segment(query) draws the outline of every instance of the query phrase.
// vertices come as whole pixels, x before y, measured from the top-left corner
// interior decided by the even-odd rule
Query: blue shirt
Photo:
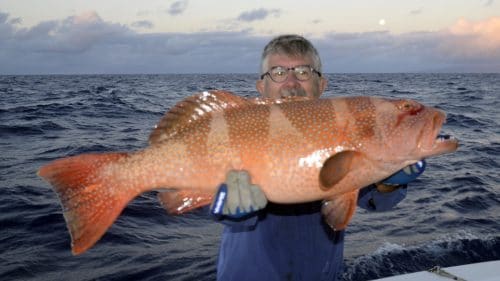
[[[270,203],[264,209],[242,219],[222,219],[221,221],[225,226],[222,237],[217,266],[217,280],[223,281],[232,280],[242,281],[249,280],[265,281],[270,280],[335,280],[341,275],[343,263],[344,231],[334,231],[325,223],[321,213],[321,202],[285,205]],[[373,211],[382,211],[389,210],[403,199],[406,195],[406,186],[389,193],[379,193],[374,186],[361,189],[358,200],[358,206]]]

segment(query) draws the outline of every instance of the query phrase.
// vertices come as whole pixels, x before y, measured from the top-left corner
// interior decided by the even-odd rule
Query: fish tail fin
[[[52,185],[59,198],[63,208],[63,212],[67,227],[71,235],[72,247],[72,253],[76,255],[84,252],[91,247],[100,239],[130,201],[138,194],[131,191],[122,181],[116,179],[116,172],[121,169],[109,169],[111,164],[115,164],[122,159],[128,157],[128,153],[110,153],[106,154],[85,154],[56,160],[40,168],[37,174]]]

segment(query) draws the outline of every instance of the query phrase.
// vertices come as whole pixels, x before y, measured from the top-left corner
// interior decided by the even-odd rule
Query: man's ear
[[[256,81],[256,88],[258,92],[262,95],[264,94],[264,87],[265,89],[264,83],[265,83],[263,79],[261,79]]]
[[[325,90],[326,88],[328,83],[327,79],[326,79],[323,77],[319,78],[321,79],[320,84],[320,88],[319,88],[321,95]]]

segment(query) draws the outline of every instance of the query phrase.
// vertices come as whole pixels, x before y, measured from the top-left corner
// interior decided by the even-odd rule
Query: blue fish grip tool
[[[235,219],[238,219],[248,215],[254,212],[254,211],[251,205],[249,211],[244,211],[238,206],[231,213],[226,206],[228,194],[228,188],[227,184],[223,183],[219,187],[214,197],[212,206],[209,211],[212,216],[219,217],[224,216]]]
[[[394,185],[405,185],[413,181],[419,176],[423,173],[426,167],[426,162],[425,160],[421,160],[417,162],[402,169],[386,179],[382,181],[383,184]]]

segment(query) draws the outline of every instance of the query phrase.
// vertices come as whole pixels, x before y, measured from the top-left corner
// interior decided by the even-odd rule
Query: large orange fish
[[[325,213],[328,223],[335,229],[344,229],[354,213],[359,189],[384,179],[401,169],[424,158],[455,151],[458,145],[456,139],[439,139],[437,137],[446,115],[441,111],[410,100],[394,100],[371,97],[343,97],[318,99],[290,98],[284,100],[246,99],[221,90],[198,94],[181,101],[167,113],[150,136],[150,145],[143,150],[130,153],[85,154],[56,160],[42,167],[38,174],[51,184],[61,200],[67,225],[72,239],[72,250],[74,254],[82,253],[95,244],[134,197],[148,190],[162,190],[159,197],[163,205],[172,213],[181,213],[210,203],[218,185],[226,180],[227,172],[234,170],[248,171],[252,183],[260,187],[268,200],[278,203],[296,203],[327,199],[333,203]]]

